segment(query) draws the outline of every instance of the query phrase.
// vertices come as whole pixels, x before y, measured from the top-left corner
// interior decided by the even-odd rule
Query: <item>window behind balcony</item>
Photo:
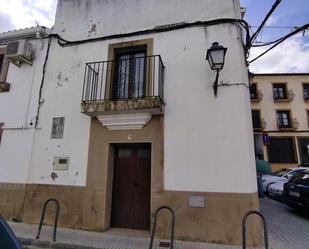
[[[254,83],[250,86],[250,98],[253,99],[257,99],[258,97],[257,89],[257,85],[258,84]]]
[[[286,110],[284,111],[277,111],[277,123],[279,128],[291,128],[292,126],[291,124],[290,111],[286,111]]]
[[[139,98],[144,97],[145,89],[146,52],[146,48],[132,48],[134,49],[121,50],[117,51],[115,61],[115,72],[113,86],[113,99],[122,99]]]
[[[295,152],[294,138],[292,137],[270,137],[270,143],[268,147],[269,162],[272,163],[295,163],[297,162]]]
[[[260,111],[258,110],[252,110],[252,114],[253,128],[256,129],[260,129],[261,127]]]
[[[309,100],[309,83],[304,83],[303,86],[303,96],[305,100]]]
[[[286,99],[287,97],[287,93],[286,84],[282,83],[277,83],[279,84],[273,84],[273,93],[274,99]]]

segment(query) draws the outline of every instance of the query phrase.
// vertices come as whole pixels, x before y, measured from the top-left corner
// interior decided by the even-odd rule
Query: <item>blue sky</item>
[[[270,19],[268,26],[287,26],[298,27],[304,24],[309,22],[309,0],[283,0],[277,8]],[[247,11],[245,17],[246,21],[253,26],[258,26],[262,21],[264,16],[270,9],[275,1],[276,0],[241,0],[242,6],[246,7]],[[287,33],[292,30],[289,28],[276,28],[272,29],[265,29],[262,35],[266,37],[278,37]],[[306,39],[308,42],[308,35]]]
[[[250,70],[254,72],[309,72],[309,30],[306,30],[304,37],[302,33],[287,40],[263,57],[250,65]],[[309,0],[282,0],[282,1],[269,20],[267,26],[284,26],[299,27],[309,22]],[[242,6],[247,8],[245,19],[251,26],[259,26],[265,16],[275,2],[275,0],[241,0],[241,6]],[[265,28],[257,39],[261,41],[270,41],[280,37],[292,31],[292,28]],[[251,58],[253,58],[265,49],[258,48],[251,51]]]
[[[0,32],[34,26],[38,24],[48,27],[53,26],[56,9],[57,0],[0,0]],[[250,65],[250,70],[254,72],[309,72],[309,29],[304,36],[300,34],[286,41],[263,57]],[[268,22],[268,26],[300,26],[309,22],[309,0],[283,0]],[[240,0],[242,6],[247,8],[245,18],[248,23],[253,26],[258,26],[276,0]],[[292,28],[282,29],[277,28],[273,29],[264,29],[257,40],[268,41],[273,40],[290,32]],[[253,58],[265,50],[266,48],[251,49],[251,58]],[[187,0],[192,2],[195,0]]]

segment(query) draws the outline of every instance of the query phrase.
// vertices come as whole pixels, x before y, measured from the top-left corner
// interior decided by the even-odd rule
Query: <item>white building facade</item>
[[[34,141],[35,123],[37,115],[40,85],[42,77],[42,68],[47,48],[47,40],[40,39],[47,34],[49,30],[43,27],[38,26],[32,28],[17,30],[0,34],[0,68],[1,72],[0,91],[0,103],[1,107],[0,116],[1,129],[0,154],[0,166],[1,172],[0,176],[1,194],[0,212],[7,217],[18,217],[22,209],[23,198],[28,177],[30,167],[32,152],[32,146]],[[31,54],[27,63],[24,58],[7,57],[8,51],[8,47],[12,49],[27,51]],[[11,51],[14,56],[18,52]],[[25,49],[28,45],[32,48]]]
[[[241,216],[248,210],[258,209],[258,204],[253,144],[252,123],[250,116],[250,100],[247,87],[248,77],[241,34],[237,22],[223,20],[241,18],[239,1],[225,0],[220,2],[212,0],[192,2],[183,0],[109,1],[71,1],[59,0],[53,34],[48,39],[51,43],[46,63],[37,127],[34,137],[30,167],[25,185],[26,189],[21,217],[23,222],[38,223],[43,203],[49,198],[58,198],[61,206],[59,222],[61,226],[105,231],[111,227],[150,230],[152,215],[160,205],[169,205],[176,211],[176,235],[178,239],[209,241],[232,244],[240,243]],[[220,73],[220,83],[232,84],[232,87],[219,87],[217,99],[212,92],[215,72],[211,70],[205,58],[207,50],[215,40],[227,48],[224,68]],[[167,236],[170,224],[161,218],[158,227],[158,236]],[[252,235],[257,227],[253,223],[249,231]],[[3,182],[14,183],[14,179],[8,181],[3,178]],[[207,22],[221,19],[216,23]]]

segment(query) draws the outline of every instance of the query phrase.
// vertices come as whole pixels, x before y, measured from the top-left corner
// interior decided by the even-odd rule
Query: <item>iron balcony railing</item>
[[[86,63],[85,68],[83,89],[82,98],[82,102],[92,102],[108,100],[122,100],[138,98],[160,98],[163,102],[163,85],[164,65],[160,56],[161,55],[151,55],[153,56],[136,57],[118,60],[94,62]]]

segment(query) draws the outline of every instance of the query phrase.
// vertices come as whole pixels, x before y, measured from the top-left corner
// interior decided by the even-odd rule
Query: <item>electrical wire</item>
[[[38,123],[39,119],[39,115],[41,106],[41,102],[40,102],[42,97],[42,93],[45,77],[47,61],[48,61],[49,53],[51,45],[51,39],[48,37],[47,49],[45,59],[43,64],[42,75],[40,87],[39,92],[38,103],[37,114],[35,118],[35,128],[37,128]]]
[[[263,29],[296,29],[300,26],[264,26]],[[249,27],[252,28],[258,28],[259,26],[250,25]]]
[[[266,23],[269,18],[281,2],[283,0],[276,0],[276,1],[270,10],[266,15],[262,22],[256,31],[251,37],[249,42],[250,42],[251,46],[252,45],[257,37],[261,31],[263,27]]]
[[[88,39],[72,41],[69,41],[63,38],[58,34],[50,34],[43,38],[53,37],[57,39],[60,46],[65,47],[87,43],[113,39],[133,36],[150,34],[154,33],[165,32],[175,30],[192,27],[201,26],[209,26],[221,24],[226,24],[230,23],[235,24],[240,24],[243,29],[246,31],[245,43],[244,47],[248,47],[250,37],[249,26],[247,22],[242,19],[238,19],[224,18],[222,19],[218,19],[207,21],[199,21],[188,23],[181,23],[169,25],[160,26],[150,29],[135,31],[127,33],[123,33],[99,37]]]
[[[308,28],[309,28],[309,23],[308,23],[294,31],[281,38],[277,39],[275,42],[275,44],[265,51],[253,59],[248,62],[251,63],[255,61],[267,53],[274,48],[287,39],[292,36]]]

